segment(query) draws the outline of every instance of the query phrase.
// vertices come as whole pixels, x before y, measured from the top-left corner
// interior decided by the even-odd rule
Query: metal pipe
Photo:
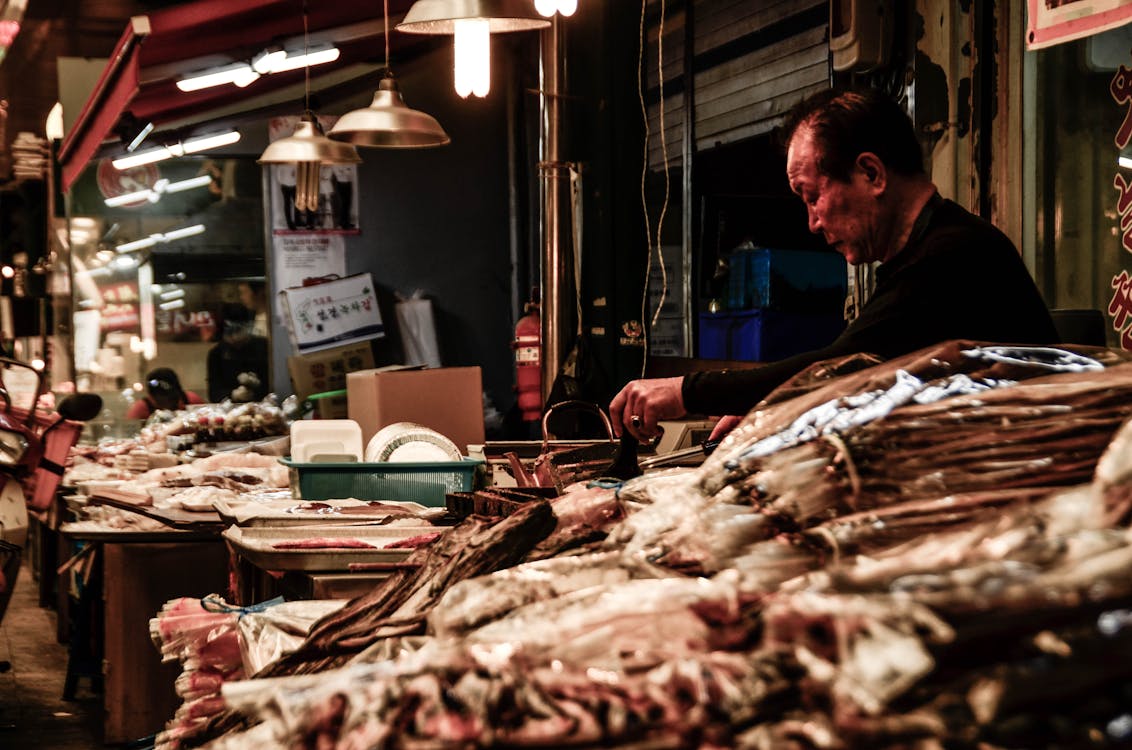
[[[553,167],[540,169],[542,200],[541,304],[540,308],[542,352],[541,369],[542,379],[541,388],[544,407],[565,355],[570,331],[567,324],[573,301],[570,295],[573,287],[563,251],[563,229],[562,212],[569,183],[561,179],[557,169]],[[557,165],[561,163],[560,144],[561,127],[560,98],[563,78],[559,59],[560,25],[556,15],[550,27],[540,32],[541,81],[540,92],[542,165]]]
[[[681,311],[683,322],[683,349],[679,356],[692,357],[694,350],[694,323],[696,319],[694,303],[694,265],[693,250],[695,239],[696,215],[693,174],[696,150],[696,105],[694,85],[685,85],[683,95],[683,124],[681,197],[682,207],[682,246],[680,255]],[[683,69],[682,73],[685,83],[695,81],[694,57],[695,43],[695,3],[689,3],[685,8]]]

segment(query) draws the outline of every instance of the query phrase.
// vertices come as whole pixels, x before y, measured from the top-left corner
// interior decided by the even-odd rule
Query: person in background
[[[260,281],[242,281],[238,283],[239,300],[245,307],[253,311],[254,315],[253,333],[258,336],[268,337],[269,333],[269,326],[265,287],[264,283]]]
[[[356,174],[356,165],[352,164],[332,165],[330,179],[332,188],[331,201],[334,228],[342,230],[349,230],[355,227],[352,219],[353,211],[353,181]]]
[[[207,360],[208,387],[210,401],[218,402],[228,399],[245,402],[262,400],[268,390],[269,347],[267,338],[254,334],[254,313],[241,303],[225,303],[221,310],[218,342],[209,350]]]
[[[826,89],[798,104],[785,125],[788,185],[806,205],[809,227],[852,264],[878,263],[874,293],[839,337],[828,346],[751,369],[695,372],[681,377],[633,380],[614,397],[608,409],[616,435],[627,431],[639,440],[649,440],[659,433],[658,421],[693,414],[724,415],[710,437],[719,439],[773,389],[815,362],[865,352],[891,359],[946,340],[959,339],[1025,345],[1052,345],[1060,342],[1049,311],[1014,244],[993,225],[941,196],[924,169],[922,151],[909,117],[894,101],[875,89],[853,92]]]
[[[201,397],[192,391],[184,391],[176,373],[170,368],[161,367],[151,370],[145,377],[146,396],[131,403],[124,418],[132,420],[144,420],[157,410],[180,410],[189,405],[206,403]]]

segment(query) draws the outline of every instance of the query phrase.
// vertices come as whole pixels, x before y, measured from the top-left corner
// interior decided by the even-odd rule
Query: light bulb
[[[318,208],[321,162],[302,161],[296,163],[296,181],[295,208],[300,211],[317,212]]]
[[[544,17],[549,17],[553,16],[557,9],[557,4],[555,0],[535,0],[534,4],[537,12]]]
[[[562,16],[567,17],[572,16],[577,9],[578,0],[558,0],[558,11]]]
[[[484,98],[490,90],[490,23],[487,19],[476,18],[455,20],[455,37],[454,41],[455,53],[455,89],[458,95],[465,99],[471,94]]]

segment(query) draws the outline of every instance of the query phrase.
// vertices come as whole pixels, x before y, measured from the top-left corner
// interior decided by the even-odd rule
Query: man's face
[[[226,321],[223,327],[223,340],[229,344],[237,347],[241,347],[249,341],[252,331],[252,323],[240,321]]]
[[[787,174],[791,190],[801,197],[807,209],[810,232],[822,234],[826,242],[841,254],[852,264],[860,264],[884,259],[883,253],[876,243],[878,210],[877,201],[871,184],[861,168],[855,166],[848,181],[835,180],[819,171],[820,152],[809,128],[803,126],[792,136],[787,153]]]

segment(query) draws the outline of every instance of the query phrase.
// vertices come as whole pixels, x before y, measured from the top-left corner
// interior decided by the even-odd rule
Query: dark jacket
[[[1013,243],[999,229],[938,194],[923,210],[904,249],[877,269],[875,291],[856,318],[831,345],[749,370],[706,371],[689,374],[683,381],[682,394],[687,412],[712,415],[745,414],[776,387],[815,362],[856,353],[873,353],[888,359],[954,338],[1005,344],[1048,345],[1060,341],[1049,311]]]

